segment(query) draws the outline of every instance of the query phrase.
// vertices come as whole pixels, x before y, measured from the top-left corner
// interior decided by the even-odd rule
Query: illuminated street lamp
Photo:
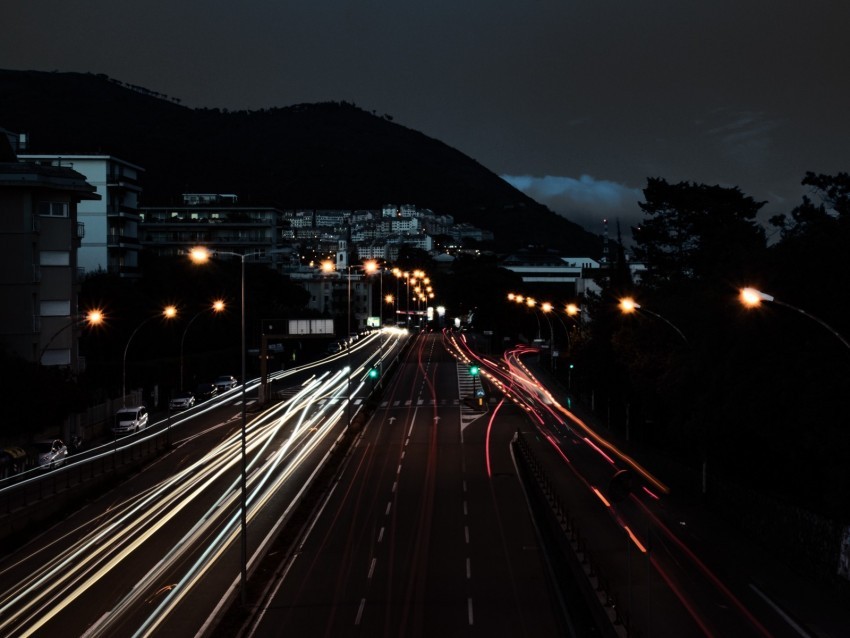
[[[666,318],[652,311],[645,309],[632,298],[630,297],[625,297],[620,299],[618,306],[624,314],[630,314],[635,313],[639,310],[664,322],[676,332],[686,344],[688,343],[687,339],[682,331]]]
[[[225,308],[225,302],[222,300],[215,300],[211,306],[203,309],[194,315],[187,324],[181,337],[180,348],[180,389],[185,391],[184,382],[184,378],[183,374],[184,370],[184,342],[189,328],[198,317],[205,312],[211,311],[217,314],[223,312]]]
[[[191,260],[197,264],[206,264],[213,255],[225,255],[239,258],[241,263],[241,410],[241,501],[240,508],[241,564],[241,601],[244,607],[247,603],[247,471],[246,438],[247,422],[246,405],[247,401],[246,392],[246,324],[245,317],[246,309],[245,258],[267,254],[263,251],[244,253],[208,249],[204,247],[195,247],[190,250],[189,255]]]
[[[92,309],[84,315],[76,317],[72,319],[53,334],[47,341],[39,353],[38,362],[41,363],[45,353],[54,340],[64,331],[74,326],[79,326],[96,327],[103,324],[105,320],[102,309]]]
[[[756,307],[760,306],[762,302],[770,302],[793,310],[815,321],[831,333],[846,347],[850,350],[850,343],[840,334],[834,329],[822,320],[801,309],[782,301],[775,299],[773,296],[760,291],[754,288],[748,287],[740,290],[739,298],[742,304],[750,308]]]
[[[164,308],[162,312],[151,316],[142,321],[131,334],[126,344],[123,355],[122,366],[122,406],[126,407],[126,363],[128,350],[131,342],[134,337],[142,327],[150,321],[158,317],[162,317],[168,320],[175,318],[178,313],[177,308],[173,305],[169,305]]]

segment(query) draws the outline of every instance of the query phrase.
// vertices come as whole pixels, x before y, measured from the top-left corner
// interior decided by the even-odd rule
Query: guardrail
[[[70,456],[63,466],[49,471],[35,469],[6,480],[0,485],[0,540],[8,547],[20,543],[42,523],[78,508],[81,503],[100,493],[105,484],[113,485],[124,477],[136,471],[151,459],[169,449],[171,433],[167,427],[154,431],[144,431],[138,435],[115,440],[115,442],[76,456]]]

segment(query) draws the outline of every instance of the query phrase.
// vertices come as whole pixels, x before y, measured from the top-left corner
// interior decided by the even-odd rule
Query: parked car
[[[195,397],[193,393],[189,392],[177,392],[172,398],[169,403],[169,408],[172,410],[185,410],[195,406]]]
[[[145,406],[134,406],[132,407],[125,407],[118,410],[115,415],[112,430],[113,433],[120,434],[134,433],[147,427],[149,415]]]
[[[218,392],[218,389],[216,385],[212,383],[203,383],[198,385],[194,393],[197,402],[202,402],[217,396]]]
[[[328,345],[327,350],[328,354],[334,354],[340,352],[343,348],[341,344],[337,342],[333,342]]]
[[[228,375],[222,375],[217,378],[214,382],[214,384],[217,388],[219,392],[223,392],[233,388],[239,383],[236,378],[232,376]]]
[[[52,469],[62,465],[68,455],[68,450],[64,443],[58,439],[51,439],[38,441],[34,443],[34,449],[36,456],[37,467],[41,469]]]

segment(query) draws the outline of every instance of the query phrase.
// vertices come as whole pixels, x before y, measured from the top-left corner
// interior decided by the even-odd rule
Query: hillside
[[[376,208],[388,203],[412,203],[494,231],[499,247],[510,248],[536,243],[578,254],[599,255],[600,239],[527,197],[477,162],[437,140],[346,103],[307,104],[256,111],[225,112],[214,109],[188,109],[171,98],[95,74],[0,70],[0,127],[29,135],[28,153],[108,153],[145,168],[142,201],[146,205],[177,203],[184,192],[218,192],[238,194],[242,203],[290,208]]]

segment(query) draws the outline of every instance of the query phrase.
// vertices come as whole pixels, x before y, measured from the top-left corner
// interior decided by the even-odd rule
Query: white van
[[[112,429],[112,433],[121,434],[134,433],[147,427],[148,421],[148,410],[143,406],[135,406],[133,407],[123,407],[116,412]]]

